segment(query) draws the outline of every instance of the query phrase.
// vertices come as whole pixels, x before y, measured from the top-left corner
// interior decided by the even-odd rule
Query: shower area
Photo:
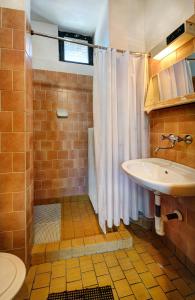
[[[34,113],[34,149],[35,153],[34,160],[35,194],[34,242],[37,244],[50,242],[54,242],[60,240],[78,238],[95,234],[100,232],[97,219],[94,213],[88,195],[88,128],[93,127],[92,99],[92,77],[83,75],[79,75],[41,70],[33,70],[33,87],[34,97],[33,101]],[[58,117],[56,112],[59,109],[68,111],[68,117],[64,118]]]
[[[129,225],[131,220],[138,220],[140,214],[151,217],[149,197],[149,193],[129,180],[121,168],[121,163],[126,160],[147,157],[148,153],[148,122],[143,110],[145,95],[147,87],[147,56],[141,53],[122,52],[115,49],[94,49],[94,69],[93,76],[36,69],[33,70],[33,99],[34,121],[34,185],[35,191],[34,214],[34,244],[32,252],[32,263],[36,264],[55,259],[115,250],[132,246],[132,238],[125,225]]]

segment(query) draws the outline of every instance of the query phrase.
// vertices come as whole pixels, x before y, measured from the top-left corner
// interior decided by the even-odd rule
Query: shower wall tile
[[[0,120],[0,250],[6,251],[18,255],[27,263],[30,258],[30,252],[32,235],[30,230],[32,221],[33,193],[33,144],[32,140],[33,130],[32,91],[32,75],[31,56],[26,47],[27,36],[29,36],[29,25],[24,11],[2,8],[0,8],[0,46],[1,50],[0,65],[0,91],[1,97]],[[28,50],[29,48],[29,37],[28,39]]]
[[[35,199],[37,200],[64,196],[67,195],[86,194],[87,190],[87,155],[88,143],[87,136],[88,128],[93,126],[92,113],[92,77],[88,76],[58,72],[53,72],[42,70],[34,70],[33,75],[34,99],[33,97],[34,111],[34,142],[35,190]],[[67,110],[69,114],[68,118],[57,118],[56,113],[57,108],[62,108]]]
[[[151,156],[166,159],[180,163],[190,167],[195,168],[195,103],[184,105],[176,107],[168,108],[151,112],[149,116],[150,124],[150,136]],[[162,214],[166,214],[177,209],[182,212],[184,219],[182,222],[172,221],[165,223],[166,235],[185,256],[195,264],[195,242],[194,238],[195,234],[195,197],[183,198],[176,198],[164,195],[162,195]],[[155,147],[159,145],[164,146],[168,145],[168,141],[162,141],[159,137],[163,134],[170,134],[170,133],[182,136],[187,134],[191,134],[193,138],[192,144],[188,145],[184,143],[178,143],[172,150],[162,150],[157,153],[154,152]]]

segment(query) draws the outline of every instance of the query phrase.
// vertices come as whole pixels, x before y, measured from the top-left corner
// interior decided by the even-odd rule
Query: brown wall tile
[[[161,151],[157,153],[154,152],[154,148],[159,145],[164,146],[169,144],[165,141],[160,141],[160,135],[170,133],[182,136],[190,133],[195,141],[195,103],[191,104],[154,111],[149,115],[150,125],[150,134],[151,156],[170,160],[195,168],[195,146],[194,142],[190,145],[186,145],[182,142],[176,145],[174,149]],[[175,198],[163,195],[162,196],[162,207],[163,215],[178,208],[182,212],[184,219],[182,222],[169,221],[166,225],[166,235],[176,246],[180,250],[192,261],[195,263],[195,242],[194,238],[195,234],[195,224],[194,219],[195,213],[194,198],[189,199],[183,198]]]
[[[24,172],[25,170],[25,153],[23,152],[21,153],[13,153],[13,172]]]
[[[20,248],[24,247],[25,243],[25,230],[19,230],[17,231],[13,231],[13,247],[16,248]]]
[[[0,213],[3,213],[12,212],[13,208],[12,199],[12,194],[10,193],[6,193],[8,194],[0,194]]]
[[[24,52],[19,50],[2,49],[1,52],[1,67],[7,69],[19,70],[23,70],[24,68]]]
[[[12,78],[12,71],[10,70],[0,70],[0,89],[3,90],[11,90],[12,88],[12,83],[13,85]]]
[[[0,174],[0,193],[4,193],[15,192],[23,191],[24,189],[24,183],[25,178],[24,173],[9,173],[3,174],[4,173]]]
[[[37,70],[33,71],[34,100],[33,104],[34,112],[34,137],[35,141],[34,145],[35,149],[34,161],[35,173],[35,199],[59,197],[66,195],[81,194],[86,193],[87,189],[87,151],[88,147],[87,134],[88,127],[92,127],[92,81],[90,77],[86,76],[57,72],[52,72]],[[68,110],[70,116],[66,119],[58,119],[56,116],[56,108],[63,108]]]
[[[24,211],[25,209],[25,193],[23,192],[17,192],[19,193],[15,193],[11,194],[13,195],[13,211]]]
[[[8,132],[12,131],[12,113],[10,112],[0,112],[0,132]]]
[[[18,71],[13,71],[13,89],[16,91],[23,91],[24,89],[25,84],[24,79],[24,71],[20,71],[22,70]]]
[[[2,27],[9,28],[19,29],[24,30],[25,28],[25,16],[24,11],[11,9],[3,8],[2,9]]]
[[[24,212],[11,212],[13,213],[8,213],[0,214],[0,231],[8,231],[21,230],[25,228],[25,221]]]
[[[3,91],[2,94],[2,110],[9,111],[24,111],[25,106],[24,99],[24,92],[17,91],[15,92],[7,91]]]
[[[13,30],[13,48],[16,49],[20,50],[24,50],[24,42],[25,38],[24,31],[18,30]]]
[[[12,30],[7,28],[0,28],[0,48],[12,48]]]
[[[5,173],[12,172],[12,153],[0,153],[0,173]]]
[[[0,92],[1,96],[0,119],[0,250],[4,250],[19,256],[28,264],[29,255],[31,250],[32,242],[32,234],[31,225],[32,221],[33,183],[33,140],[32,138],[33,134],[32,79],[32,73],[31,58],[29,52],[31,41],[30,34],[26,42],[27,36],[25,30],[27,29],[24,11],[0,8],[0,48],[1,56],[0,61],[1,65],[0,76]],[[28,49],[24,49],[24,45],[28,45]]]
[[[25,113],[23,112],[15,111],[13,114],[13,131],[16,132],[24,132],[25,130]]]
[[[3,232],[0,232],[0,250],[4,250],[5,251],[11,249],[12,249],[13,245],[13,239],[12,232],[10,231],[6,232],[7,231]]]
[[[2,146],[1,148],[3,152],[23,152],[25,147],[25,137],[24,133],[2,133],[2,137],[1,140]]]

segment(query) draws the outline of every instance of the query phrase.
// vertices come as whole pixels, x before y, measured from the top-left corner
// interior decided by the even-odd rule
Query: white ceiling
[[[64,29],[68,31],[82,33],[88,35],[94,35],[96,27],[101,14],[101,12],[107,0],[31,0],[31,16],[32,20],[39,21],[47,22],[59,25],[59,28]]]

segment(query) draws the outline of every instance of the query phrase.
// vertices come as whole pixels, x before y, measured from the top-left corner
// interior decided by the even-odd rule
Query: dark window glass
[[[62,61],[70,62],[74,63],[87,64],[92,65],[93,63],[93,48],[84,45],[74,44],[75,43],[60,41],[59,39],[59,60]],[[76,41],[81,41],[89,43],[93,43],[93,41],[91,37],[78,34],[65,32],[59,31],[59,36],[65,38],[70,38]]]

